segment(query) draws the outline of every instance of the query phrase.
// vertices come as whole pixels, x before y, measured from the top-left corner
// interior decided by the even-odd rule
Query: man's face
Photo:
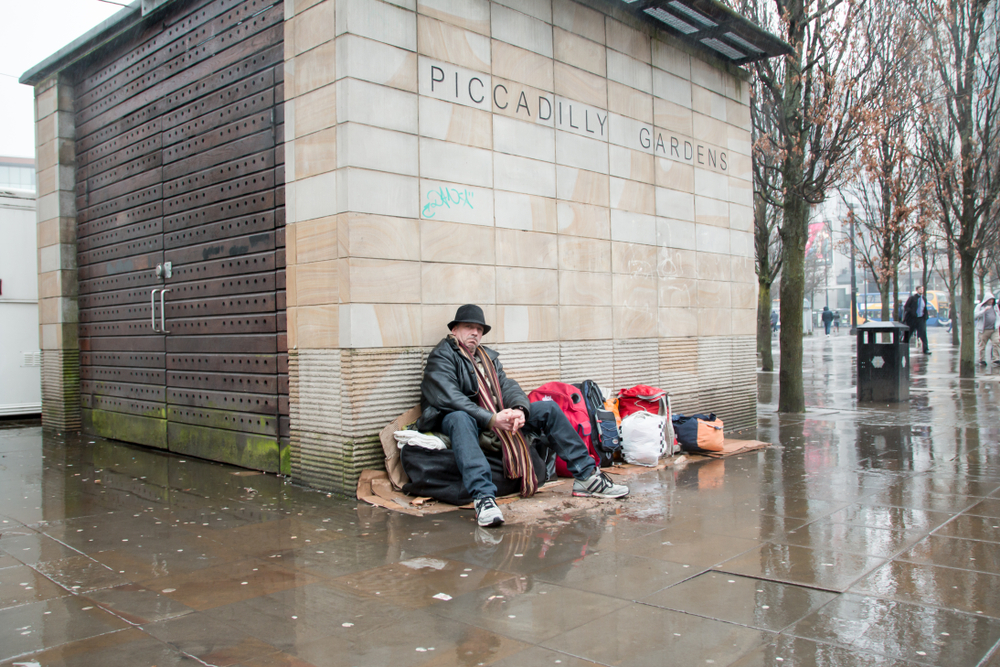
[[[923,287],[918,286],[916,289],[916,293],[919,295],[922,295],[924,291]]]
[[[483,327],[478,324],[461,322],[457,324],[451,331],[457,340],[466,347],[474,351],[478,346],[483,336]]]

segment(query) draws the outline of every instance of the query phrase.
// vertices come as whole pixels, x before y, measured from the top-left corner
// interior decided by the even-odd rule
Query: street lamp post
[[[833,248],[832,221],[828,218],[826,221],[827,233],[826,250],[826,263],[824,280],[825,284],[825,306],[829,309],[830,275],[830,270],[832,266],[833,254]]]
[[[853,205],[848,205],[849,210],[851,262],[851,326],[850,335],[857,335],[857,290],[855,260],[855,230]]]

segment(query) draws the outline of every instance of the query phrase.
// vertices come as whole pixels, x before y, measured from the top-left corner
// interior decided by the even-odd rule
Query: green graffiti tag
[[[442,186],[427,192],[427,202],[422,210],[422,216],[426,218],[434,218],[439,207],[456,208],[464,206],[471,210],[474,208],[472,201],[474,193],[464,188],[461,189]]]

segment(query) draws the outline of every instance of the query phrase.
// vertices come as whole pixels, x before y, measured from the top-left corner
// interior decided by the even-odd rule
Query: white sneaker
[[[493,497],[479,498],[475,502],[475,507],[477,522],[479,526],[486,527],[493,527],[498,526],[504,523],[504,519],[502,513]]]
[[[608,475],[599,470],[595,470],[594,474],[586,480],[574,480],[573,489],[573,496],[579,497],[616,498],[621,498],[627,496],[630,491],[628,487],[624,485],[615,484]]]

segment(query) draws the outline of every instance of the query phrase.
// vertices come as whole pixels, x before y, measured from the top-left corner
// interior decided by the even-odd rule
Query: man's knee
[[[456,411],[448,414],[441,421],[441,431],[450,438],[453,448],[478,447],[479,428],[472,416],[465,412]]]
[[[447,431],[455,428],[468,427],[479,428],[472,416],[466,412],[460,411],[454,411],[449,413],[442,418],[442,428]]]
[[[540,428],[550,427],[558,420],[568,420],[565,414],[556,402],[543,400],[531,403],[529,408],[530,414],[529,421]]]
[[[529,410],[532,416],[548,416],[553,411],[558,411],[561,415],[562,411],[554,401],[550,400],[533,401],[530,405]]]

